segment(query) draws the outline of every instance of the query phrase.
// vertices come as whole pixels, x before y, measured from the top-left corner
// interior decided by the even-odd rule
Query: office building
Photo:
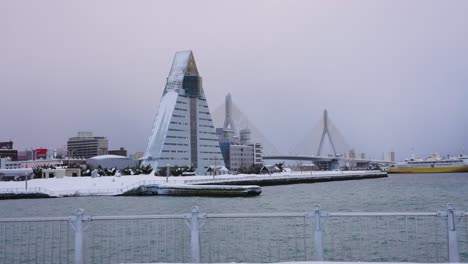
[[[212,119],[202,85],[202,79],[198,71],[193,55],[191,51],[176,52],[154,123],[153,128],[142,162],[145,165],[149,164],[155,169],[168,166],[184,166],[196,168],[196,174],[203,175],[210,165],[224,166],[224,163]]]
[[[104,155],[108,154],[108,142],[107,138],[103,137],[99,137],[93,136],[93,132],[78,132],[78,136],[70,138],[67,143],[67,153],[69,157],[89,158],[100,155]]]

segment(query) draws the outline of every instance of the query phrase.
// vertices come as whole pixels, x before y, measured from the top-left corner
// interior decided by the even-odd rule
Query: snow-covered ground
[[[134,175],[130,176],[122,176],[90,177],[73,177],[27,180],[27,192],[25,188],[26,181],[20,181],[0,182],[0,193],[11,192],[19,193],[30,192],[38,192],[38,190],[54,195],[60,196],[67,195],[115,195],[145,184],[162,184],[166,183],[166,177],[159,177],[151,175]],[[223,179],[227,181],[236,179],[247,178],[284,177],[316,177],[331,176],[339,174],[366,173],[364,172],[350,172],[328,171],[326,172],[302,172],[304,173],[296,172],[293,173],[289,172],[270,175],[248,175],[244,174],[234,175],[200,176],[190,176],[168,177],[167,179],[169,184],[187,184],[196,183],[197,181],[206,182],[218,181]]]
[[[158,177],[150,175],[132,175],[130,176],[124,176],[88,177],[73,177],[42,179],[36,179],[27,181],[28,190],[25,189],[26,185],[26,181],[18,181],[0,182],[0,193],[11,192],[21,193],[26,192],[36,192],[40,188],[55,195],[114,195],[144,184],[161,184],[166,183],[166,177]],[[211,176],[188,176],[184,177],[180,176],[178,177],[168,177],[167,179],[169,184],[184,184],[186,180],[208,180],[214,178]],[[215,179],[238,177],[240,178],[252,175],[217,175]]]

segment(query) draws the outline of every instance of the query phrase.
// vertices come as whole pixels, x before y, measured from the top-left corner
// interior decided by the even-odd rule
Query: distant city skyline
[[[468,73],[468,1],[349,1],[345,2],[323,1],[238,1],[234,2],[202,1],[193,2],[173,1],[168,2],[84,1],[71,3],[59,1],[22,2],[7,0],[0,3],[0,32],[4,41],[0,45],[0,96],[2,111],[0,126],[0,141],[13,141],[17,150],[45,147],[56,148],[66,146],[67,139],[80,131],[92,131],[95,135],[108,137],[110,149],[126,148],[129,153],[145,150],[174,53],[180,50],[194,50],[199,70],[203,73],[203,86],[212,112],[223,103],[226,95],[231,93],[236,103],[281,152],[287,152],[296,143],[284,139],[300,139],[320,120],[325,109],[350,146],[367,157],[382,158],[383,154],[394,150],[398,161],[410,156],[412,149],[418,157],[426,157],[435,151],[445,156],[459,154],[463,146],[468,154]]]

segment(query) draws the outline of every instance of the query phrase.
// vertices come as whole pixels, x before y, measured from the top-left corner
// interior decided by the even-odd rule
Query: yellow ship
[[[413,159],[403,162],[391,165],[388,169],[388,173],[440,173],[463,172],[468,172],[468,156],[461,155],[457,157],[446,159],[441,159],[439,154],[435,153],[429,158],[425,160],[419,160]]]

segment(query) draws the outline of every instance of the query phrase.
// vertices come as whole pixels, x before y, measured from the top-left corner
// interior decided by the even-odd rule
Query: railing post
[[[199,207],[196,206],[192,207],[190,227],[191,231],[191,251],[192,263],[200,263],[200,240],[199,233],[198,212],[198,208]]]
[[[315,217],[314,241],[314,253],[315,261],[322,261],[324,260],[323,256],[322,235],[321,220],[320,207],[319,205],[315,205],[315,209],[314,213]]]
[[[449,262],[460,262],[460,259],[458,249],[458,243],[456,231],[455,215],[454,208],[451,204],[447,204],[447,214],[448,242],[448,248]]]
[[[85,262],[84,249],[84,233],[83,222],[84,210],[80,208],[76,210],[75,215],[70,218],[70,221],[73,228],[75,232],[74,258],[74,263],[77,264],[84,264]]]

